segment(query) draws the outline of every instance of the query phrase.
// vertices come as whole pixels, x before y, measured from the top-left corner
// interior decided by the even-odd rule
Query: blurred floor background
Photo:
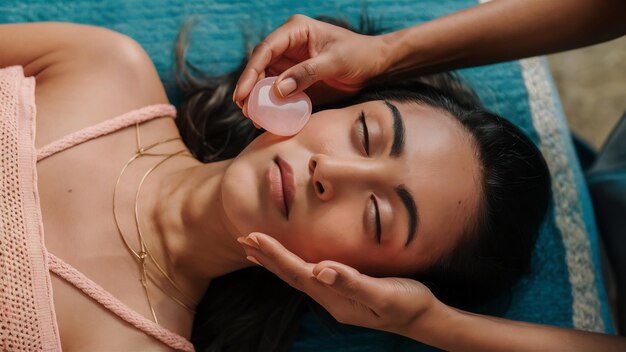
[[[569,125],[572,131],[598,149],[607,137],[613,127],[626,109],[626,36],[615,40],[590,47],[552,55],[548,58]]]
[[[567,120],[571,130],[597,150],[600,148],[619,119],[626,109],[626,36],[616,40],[590,47],[547,56],[557,86]],[[617,289],[613,270],[609,266],[604,250],[602,250],[602,268],[605,285],[614,318],[618,317],[617,304]],[[625,331],[620,331],[623,336]]]

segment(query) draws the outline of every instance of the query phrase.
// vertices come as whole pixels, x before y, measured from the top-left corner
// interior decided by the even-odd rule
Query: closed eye
[[[359,120],[361,124],[362,139],[364,148],[367,156],[369,156],[370,155],[369,150],[369,133],[365,117],[364,111],[362,110],[359,115]]]
[[[381,232],[382,234],[381,227],[380,214],[378,206],[376,197],[372,194],[371,198],[374,208],[375,237],[379,245],[381,242]]]

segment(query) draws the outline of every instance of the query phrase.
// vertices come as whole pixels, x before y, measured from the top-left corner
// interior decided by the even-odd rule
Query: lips
[[[284,160],[278,156],[276,156],[275,161],[278,165],[280,169],[283,188],[284,200],[285,201],[287,218],[289,214],[294,202],[295,194],[295,183],[293,170],[289,164]]]
[[[280,157],[276,156],[273,163],[270,167],[268,174],[270,186],[270,192],[272,200],[274,203],[287,219],[288,219],[290,211],[293,205],[295,194],[295,183],[293,174],[293,170],[289,164]]]

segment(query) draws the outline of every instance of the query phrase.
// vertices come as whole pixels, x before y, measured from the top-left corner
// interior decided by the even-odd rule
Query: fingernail
[[[248,238],[244,237],[240,237],[236,240],[240,243],[258,249],[258,247],[257,243]]]
[[[237,106],[241,109],[243,108],[243,105],[238,101],[234,101]]]
[[[237,93],[238,87],[238,85],[236,85],[233,93],[233,97],[232,98],[235,103],[235,97]],[[240,107],[241,109],[241,106]]]
[[[247,237],[247,239],[249,239],[253,241],[256,245],[257,248],[260,248],[260,246],[259,242],[257,238],[254,234],[249,234]]]
[[[246,259],[260,266],[263,266],[255,257],[251,256],[246,256]]]
[[[243,106],[242,109],[242,113],[243,113],[245,117],[249,118],[248,113],[248,111],[247,104]]]
[[[328,268],[324,268],[316,277],[318,280],[328,285],[332,285],[336,280],[338,274],[335,270]]]
[[[297,84],[295,80],[292,78],[287,78],[283,80],[277,85],[277,88],[280,94],[283,98],[288,96],[291,93],[297,88]]]

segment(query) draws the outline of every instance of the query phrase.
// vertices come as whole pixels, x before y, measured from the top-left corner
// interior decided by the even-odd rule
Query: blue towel
[[[509,119],[526,131],[542,149],[552,172],[554,197],[549,214],[542,228],[533,257],[532,274],[515,285],[511,307],[504,314],[506,318],[596,331],[613,332],[599,265],[597,235],[589,196],[569,136],[560,103],[544,59],[535,58],[463,70],[459,73],[472,85],[488,108]],[[172,79],[173,44],[181,23],[191,15],[197,16],[198,21],[191,36],[190,62],[207,71],[218,74],[235,68],[243,56],[245,47],[243,33],[250,35],[253,42],[260,39],[296,12],[311,16],[326,15],[344,18],[357,24],[364,3],[360,0],[330,0],[308,1],[272,0],[260,1],[244,0],[231,2],[215,0],[82,0],[78,1],[46,0],[5,0],[0,3],[0,22],[65,21],[103,26],[127,34],[140,43],[151,57],[166,87],[171,87]],[[294,346],[293,351],[405,351],[428,350],[425,346],[390,334],[323,321],[312,315],[306,315]],[[477,4],[468,0],[379,0],[368,2],[367,13],[384,28],[393,30],[417,24]],[[173,99],[174,91],[167,91]]]

